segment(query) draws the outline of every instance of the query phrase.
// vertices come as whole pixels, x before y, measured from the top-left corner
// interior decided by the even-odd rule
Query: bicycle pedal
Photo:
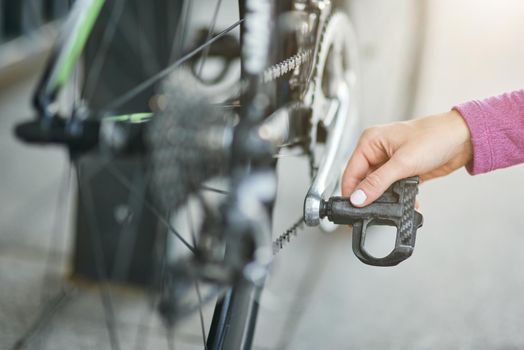
[[[337,225],[353,225],[353,250],[356,256],[364,263],[375,266],[394,266],[410,257],[414,249],[417,230],[423,225],[423,216],[415,208],[415,202],[418,191],[419,177],[412,177],[395,182],[382,196],[373,203],[363,208],[357,208],[352,205],[349,198],[339,197],[331,197],[328,201],[321,201],[320,212],[320,218],[326,218]],[[397,228],[395,247],[387,256],[380,258],[372,256],[365,248],[366,233],[367,228],[374,225],[387,226],[393,226]]]

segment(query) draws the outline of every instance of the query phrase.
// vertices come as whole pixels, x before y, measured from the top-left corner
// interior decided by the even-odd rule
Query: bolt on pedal
[[[410,257],[413,253],[417,230],[423,225],[423,216],[415,210],[415,202],[418,191],[419,177],[412,177],[395,182],[382,196],[373,203],[363,208],[354,207],[351,203],[349,198],[339,197],[331,197],[328,201],[322,200],[320,207],[320,218],[326,218],[337,225],[353,225],[353,250],[356,256],[364,263],[375,266],[394,266]],[[385,226],[393,226],[397,228],[395,246],[392,252],[383,258],[377,258],[368,253],[365,248],[366,232],[368,227],[376,225]]]

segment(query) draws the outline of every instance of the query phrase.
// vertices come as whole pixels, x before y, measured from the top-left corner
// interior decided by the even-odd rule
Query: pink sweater
[[[509,93],[498,96],[489,98],[481,101],[475,100],[454,107],[464,118],[471,132],[473,148],[473,160],[467,167],[468,172],[473,175],[479,174],[514,165],[524,163],[524,90],[520,90]]]

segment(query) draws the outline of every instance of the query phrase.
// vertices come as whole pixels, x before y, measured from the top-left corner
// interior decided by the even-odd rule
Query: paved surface
[[[426,225],[419,236],[414,257],[395,269],[380,269],[363,266],[351,253],[350,235],[342,230],[329,236],[308,229],[275,262],[275,272],[263,297],[256,343],[260,349],[524,349],[524,296],[522,212],[524,168],[517,167],[474,178],[462,172],[422,186],[420,197]],[[67,272],[71,240],[66,223],[55,226],[53,219],[58,190],[63,182],[65,154],[57,150],[28,148],[13,141],[10,130],[14,121],[29,115],[28,98],[33,81],[28,81],[12,87],[0,95],[0,204],[0,349],[7,349],[29,328],[48,299],[65,285],[63,277]],[[433,0],[430,7],[429,37],[417,105],[417,116],[445,110],[457,102],[522,87],[524,80],[524,47],[521,43],[523,35],[524,3],[519,0],[488,1],[468,0]],[[85,286],[63,301],[63,306],[43,332],[32,339],[30,349],[107,349],[109,344],[98,287]],[[150,313],[148,299],[138,291],[111,288],[118,331],[125,350],[138,339],[135,349],[167,349],[164,331],[158,319]],[[301,202],[297,189],[305,187],[305,164],[290,159],[281,169],[288,175],[280,183],[287,201],[279,203],[279,213],[275,225],[277,230],[299,215]],[[177,349],[202,349],[196,315],[177,332]],[[376,249],[384,249],[385,241],[378,237],[374,242]],[[70,212],[65,204],[61,217],[69,218]]]

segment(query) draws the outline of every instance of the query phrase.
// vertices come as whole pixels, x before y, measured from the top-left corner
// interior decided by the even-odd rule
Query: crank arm
[[[347,161],[357,139],[358,135],[348,134],[348,130],[355,130],[359,129],[351,123],[357,123],[357,114],[356,101],[353,101],[354,96],[351,95],[348,86],[342,82],[337,90],[338,92],[338,97],[331,100],[325,110],[326,112],[325,120],[331,123],[330,127],[331,131],[326,142],[325,150],[325,154],[314,177],[310,188],[305,199],[304,208],[304,217],[305,223],[309,226],[316,226],[320,224],[320,207],[322,198],[329,197],[333,195],[340,181],[341,170]],[[349,118],[341,117],[349,114]]]
[[[419,181],[418,177],[412,177],[395,183],[375,202],[363,208],[354,207],[348,198],[338,197],[333,197],[326,201],[322,201],[320,211],[320,217],[326,217],[335,224],[346,225],[353,225],[353,250],[356,256],[364,263],[375,266],[394,266],[410,257],[414,249],[417,230],[423,225],[423,216],[415,210],[415,203]],[[377,258],[368,253],[365,247],[366,232],[367,228],[374,225],[393,226],[397,228],[395,247],[390,254],[382,258]]]

